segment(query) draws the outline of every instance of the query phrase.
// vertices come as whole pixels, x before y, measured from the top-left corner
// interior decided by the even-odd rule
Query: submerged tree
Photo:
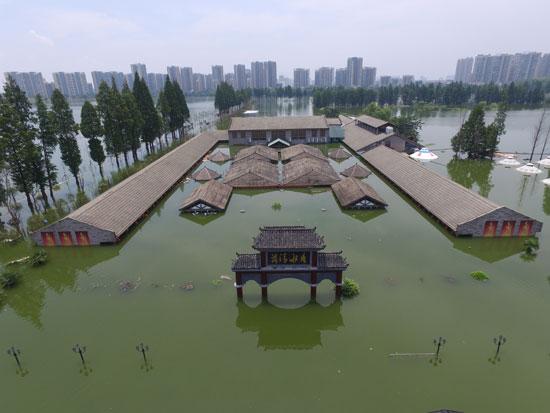
[[[57,183],[57,168],[51,161],[52,156],[58,143],[54,128],[52,113],[47,108],[45,103],[40,95],[36,95],[36,110],[38,121],[38,130],[37,137],[41,148],[45,174],[48,184],[49,192],[53,202],[55,202],[54,192],[53,188]]]
[[[131,150],[134,162],[138,162],[138,154],[137,152],[141,145],[141,138],[143,123],[143,119],[134,95],[125,82],[121,94],[122,105],[124,105],[126,113],[124,121],[124,135],[127,148]]]
[[[237,100],[234,88],[226,82],[222,82],[216,87],[215,99],[214,103],[220,114],[228,111],[230,108],[239,104]]]
[[[145,142],[147,152],[154,150],[154,141],[161,133],[161,120],[155,107],[153,99],[147,86],[144,80],[139,77],[136,72],[133,87],[133,93],[135,97],[137,105],[141,115],[143,122],[141,138],[143,142]]]
[[[83,136],[88,139],[88,144],[91,158],[98,166],[101,178],[104,179],[103,164],[106,158],[105,153],[100,138],[103,134],[100,118],[95,107],[88,101],[85,101],[81,110],[81,120],[80,129]]]
[[[82,160],[76,137],[78,131],[78,127],[74,120],[72,111],[67,101],[61,92],[56,89],[52,94],[52,108],[54,129],[59,143],[62,161],[67,165],[74,178],[79,192],[82,188],[79,179],[79,168]]]
[[[470,159],[490,158],[492,159],[498,147],[500,137],[505,131],[505,124],[506,114],[504,106],[500,106],[495,119],[490,125],[485,125],[485,112],[483,105],[479,104],[474,107],[470,114],[468,119],[462,126],[460,130],[451,140],[452,148],[456,154],[466,154]]]
[[[35,211],[32,196],[35,173],[34,168],[38,149],[34,142],[36,131],[34,127],[34,116],[31,109],[31,105],[24,93],[17,85],[12,77],[8,77],[4,87],[4,92],[0,97],[0,145],[3,157],[9,166],[10,176],[17,189],[25,195],[29,209],[34,215]]]

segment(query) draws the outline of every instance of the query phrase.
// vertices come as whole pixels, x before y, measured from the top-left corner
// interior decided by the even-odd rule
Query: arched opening
[[[293,309],[302,307],[310,302],[310,285],[300,280],[286,278],[275,281],[268,286],[268,302],[280,308],[284,308]]]

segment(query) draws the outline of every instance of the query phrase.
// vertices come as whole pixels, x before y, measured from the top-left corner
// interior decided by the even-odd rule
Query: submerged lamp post
[[[496,351],[495,356],[498,356],[501,348],[501,346],[505,344],[507,340],[503,335],[499,335],[498,338],[496,336],[493,340],[494,344],[497,346],[497,350]]]
[[[145,365],[149,364],[148,363],[146,353],[149,349],[149,347],[148,346],[143,344],[144,343],[140,343],[140,344],[136,346],[136,350],[140,353],[142,354]]]
[[[442,337],[438,337],[438,338],[433,340],[434,346],[436,346],[436,351],[435,358],[438,359],[440,354],[441,347],[446,343],[446,339]]]
[[[75,344],[77,345],[73,346],[72,351],[77,354],[79,354],[81,360],[83,365],[85,366],[86,364],[83,353],[84,354],[86,351],[86,346],[80,346],[79,344]]]
[[[7,350],[7,354],[14,357],[18,367],[21,369],[21,364],[19,356],[20,356],[21,352],[21,351],[13,346]]]

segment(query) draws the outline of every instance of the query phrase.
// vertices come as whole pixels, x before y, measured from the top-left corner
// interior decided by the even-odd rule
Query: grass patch
[[[282,204],[278,202],[276,202],[272,204],[272,209],[277,211],[282,209]]]
[[[489,280],[489,278],[485,272],[481,271],[475,271],[470,273],[470,276],[474,279],[478,281],[484,281]]]
[[[46,251],[43,249],[39,249],[36,253],[32,255],[29,261],[31,265],[31,266],[36,267],[43,265],[47,262],[48,257]]]
[[[360,294],[360,290],[359,286],[354,280],[347,278],[343,280],[342,291],[342,296],[345,298],[352,298]]]
[[[10,289],[15,287],[19,284],[20,280],[20,275],[18,272],[12,271],[5,271],[0,274],[0,286],[4,289]]]

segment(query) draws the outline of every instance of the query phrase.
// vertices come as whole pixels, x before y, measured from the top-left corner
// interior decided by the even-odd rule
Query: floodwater
[[[207,218],[178,215],[178,206],[196,184],[183,182],[119,246],[48,249],[49,263],[38,268],[19,267],[24,279],[19,287],[8,292],[0,305],[0,383],[3,412],[88,412],[213,411],[422,412],[445,408],[468,412],[547,412],[550,378],[550,190],[540,182],[548,173],[525,179],[515,171],[485,162],[453,161],[447,149],[430,167],[495,200],[545,222],[537,256],[529,260],[522,258],[522,239],[456,239],[374,174],[366,179],[390,205],[386,212],[342,212],[329,190],[235,191],[226,213]],[[343,251],[350,265],[345,275],[358,281],[362,293],[355,299],[336,302],[331,284],[323,281],[316,304],[309,303],[309,287],[299,281],[283,280],[269,287],[269,303],[261,303],[259,286],[247,283],[244,302],[238,303],[232,281],[220,280],[220,275],[231,275],[230,264],[236,252],[248,252],[260,225],[313,225],[326,238],[327,250]],[[538,111],[519,111],[508,114],[507,133],[500,146],[504,150],[527,152]],[[433,149],[445,150],[462,119],[457,111],[426,117],[421,139]],[[445,337],[440,363],[433,363],[433,357],[388,357],[392,353],[432,353],[434,337]],[[29,254],[26,244],[0,248],[0,261],[5,262]],[[12,344],[21,350],[22,371],[5,351]],[[86,347],[86,369],[71,349],[77,343]],[[490,278],[487,282],[474,281],[468,273],[483,269]],[[496,359],[494,338],[501,334],[508,339]],[[149,347],[147,365],[135,348],[141,341]],[[340,171],[357,161],[353,158],[334,166]],[[294,103],[290,114],[308,113],[299,109]],[[228,165],[206,165],[223,172]],[[189,281],[195,286],[189,291],[182,288]],[[283,205],[279,211],[271,207],[276,201]]]

